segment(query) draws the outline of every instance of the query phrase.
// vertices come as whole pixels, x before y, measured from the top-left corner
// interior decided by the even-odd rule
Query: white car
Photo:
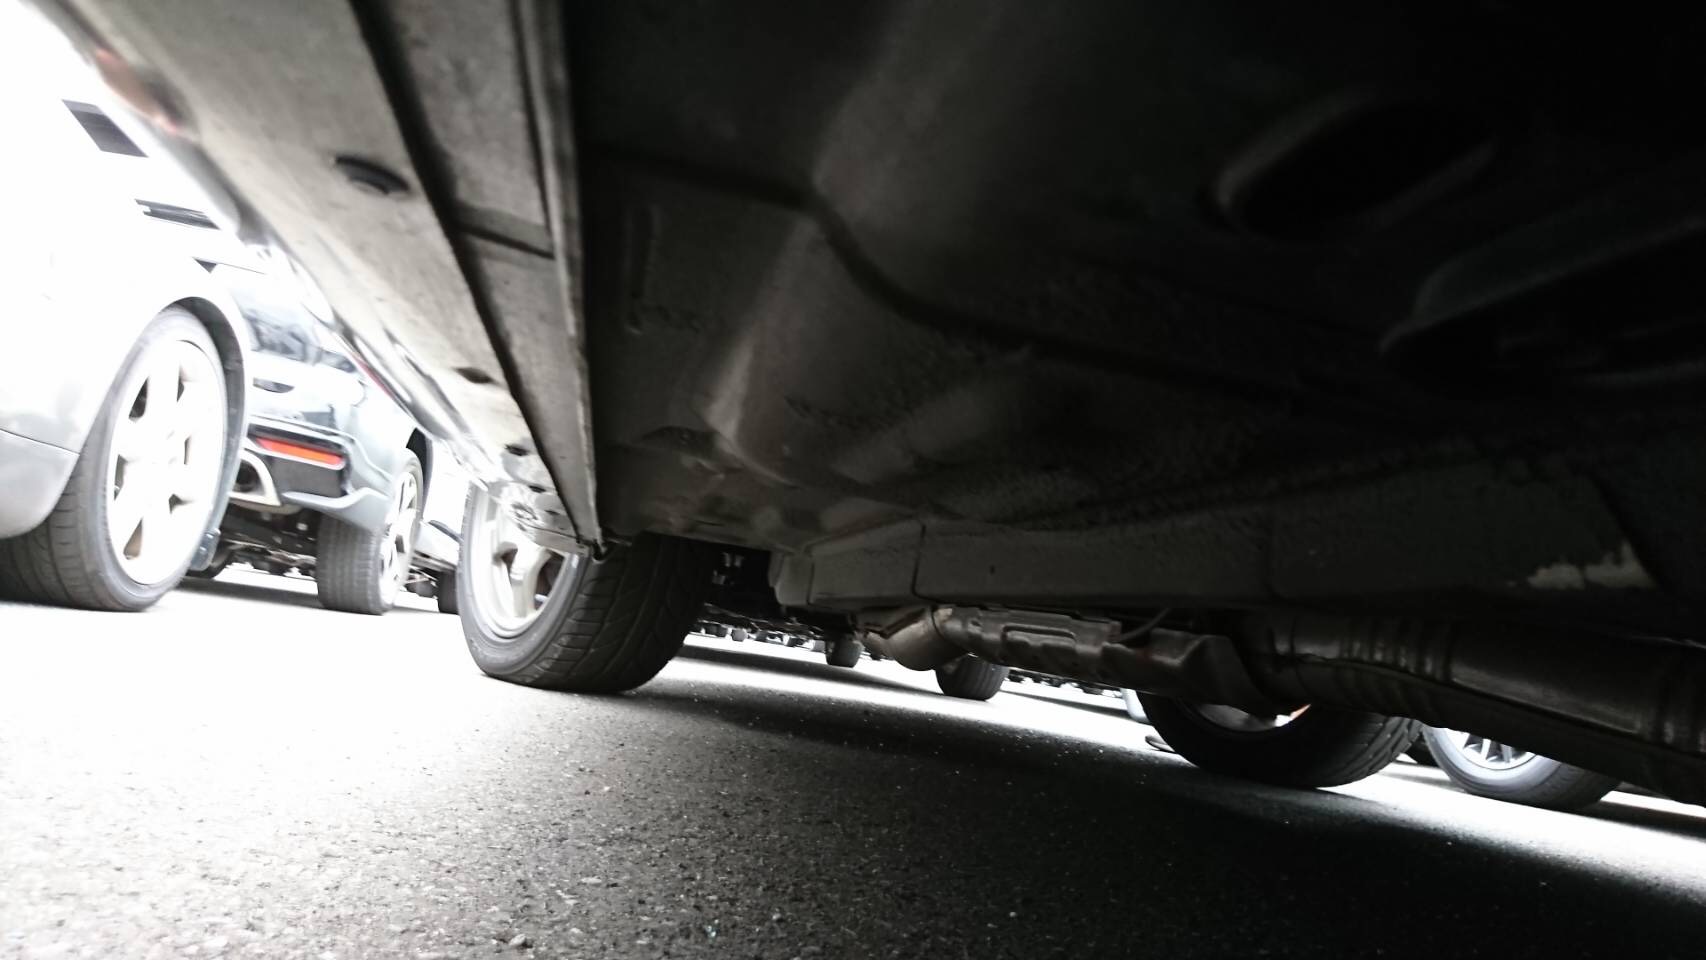
[[[80,102],[47,95],[8,98],[7,230],[0,232],[0,294],[8,305],[0,322],[0,534],[0,596],[100,609],[137,610],[151,605],[213,551],[213,531],[235,474],[244,418],[246,335],[229,300],[194,258],[157,241],[142,207],[115,185],[97,143],[128,136],[109,120],[100,123]],[[21,21],[0,27],[0,69],[10,90],[44,90],[34,53],[54,37]]]

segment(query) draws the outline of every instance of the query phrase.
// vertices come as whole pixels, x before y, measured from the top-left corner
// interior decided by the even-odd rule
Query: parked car
[[[248,364],[244,331],[236,307],[189,253],[166,242],[112,166],[139,162],[140,147],[89,103],[24,94],[53,88],[57,78],[9,73],[35,61],[11,46],[41,42],[41,38],[10,33],[0,40],[0,76],[15,95],[6,100],[6,229],[0,232],[0,296],[6,304],[0,334],[0,596],[107,610],[140,610],[153,604],[213,550],[212,537],[237,466]]]
[[[434,461],[431,443],[412,417],[352,359],[352,349],[340,339],[327,318],[316,316],[302,294],[275,275],[220,263],[212,268],[213,277],[229,291],[254,335],[248,422],[230,504],[222,521],[219,552],[207,575],[214,576],[230,562],[241,562],[270,573],[297,571],[314,579],[320,602],[329,609],[366,614],[384,614],[413,577],[431,581],[454,569],[454,541],[422,518]],[[438,574],[422,573],[423,562]]]
[[[643,685],[674,656],[705,602],[752,617],[775,609],[957,685],[1013,667],[1143,690],[1150,719],[1177,718],[1181,753],[1243,776],[1308,788],[1377,771],[1429,724],[1477,731],[1692,799],[1706,799],[1706,594],[1701,430],[1706,413],[1706,315],[1694,265],[1706,236],[1696,197],[1706,104],[1691,58],[1651,53],[1698,48],[1706,32],[1684,9],[1638,17],[1549,11],[1544,25],[1504,4],[1480,4],[1445,19],[1305,5],[1277,19],[1248,4],[1037,3],[789,5],[734,12],[698,4],[527,4],[524,17],[361,16],[341,4],[160,4],[75,0],[67,28],[99,30],[109,76],[201,162],[219,170],[319,283],[373,366],[477,475],[457,584],[464,634],[480,669],[514,683],[595,693]],[[1265,719],[1259,731],[1222,721],[1219,703]],[[1587,48],[1606,55],[1598,70],[1564,70]],[[713,579],[727,553],[748,557],[738,576]]]
[[[274,573],[295,569],[314,577],[321,601],[332,609],[382,614],[405,584],[435,594],[437,582],[451,580],[457,555],[455,536],[421,520],[432,464],[431,445],[407,412],[356,364],[323,305],[316,315],[314,290],[292,271],[289,259],[274,251],[240,242],[207,208],[211,198],[164,166],[126,134],[112,111],[90,102],[68,101],[63,107],[88,136],[81,138],[101,157],[89,179],[122,200],[128,218],[143,221],[141,249],[113,256],[126,264],[169,250],[199,289],[217,293],[226,318],[241,316],[233,328],[249,346],[243,364],[245,389],[235,391],[235,404],[207,393],[207,402],[241,428],[231,438],[240,445],[225,509],[199,522],[218,521],[218,541],[194,576],[215,577],[234,559]],[[192,401],[204,394],[185,390]]]

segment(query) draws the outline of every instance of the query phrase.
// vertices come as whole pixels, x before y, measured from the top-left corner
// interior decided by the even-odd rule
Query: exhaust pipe
[[[1198,702],[1224,704],[1257,713],[1276,714],[1311,702],[1418,719],[1431,725],[1464,729],[1648,787],[1685,802],[1706,803],[1706,647],[1686,642],[1611,638],[1594,634],[1478,624],[1315,616],[1251,617],[1231,636],[1154,628],[1123,632],[1117,621],[1048,613],[967,607],[935,607],[889,631],[868,633],[866,644],[912,669],[931,670],[968,653],[1020,668]]]
[[[1706,803],[1706,647],[1683,641],[1613,638],[1590,633],[1480,624],[1303,616],[1256,621],[1243,639],[1244,660],[1265,691],[1282,700],[1329,703],[1353,709],[1416,718],[1430,725],[1469,730],[1540,754],[1646,786],[1683,802]]]
[[[866,645],[912,669],[931,671],[969,653],[994,662],[1066,677],[1201,701],[1236,705],[1253,712],[1277,713],[1295,706],[1278,703],[1263,693],[1245,668],[1239,652],[1230,637],[1154,628],[1123,634],[1118,621],[1030,611],[948,606],[932,608],[888,633],[868,633]]]
[[[251,441],[246,440],[239,454],[239,468],[235,486],[229,495],[231,500],[255,505],[276,507],[282,504],[274,481],[266,463],[253,448]]]

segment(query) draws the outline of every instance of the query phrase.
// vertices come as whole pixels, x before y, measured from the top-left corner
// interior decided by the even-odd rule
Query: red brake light
[[[255,443],[262,449],[271,453],[288,456],[337,469],[344,465],[345,457],[337,451],[266,437],[255,437]]]

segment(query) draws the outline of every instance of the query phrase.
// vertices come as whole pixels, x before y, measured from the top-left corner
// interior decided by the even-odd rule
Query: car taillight
[[[344,465],[345,457],[337,450],[265,437],[255,437],[255,444],[266,452],[295,458],[337,469]]]

